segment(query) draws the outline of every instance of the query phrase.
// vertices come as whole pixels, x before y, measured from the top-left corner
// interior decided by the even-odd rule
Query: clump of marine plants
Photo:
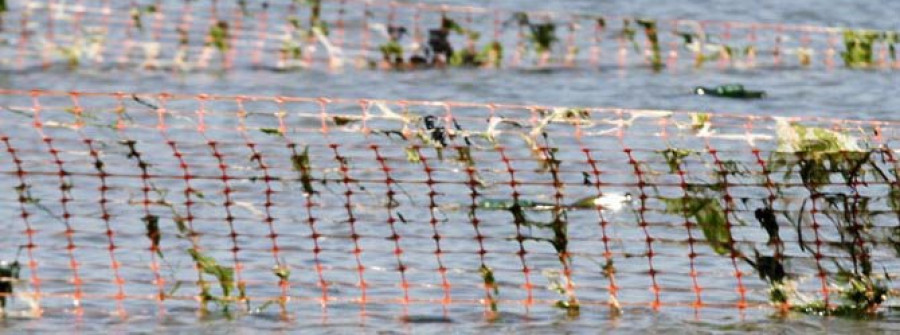
[[[401,67],[404,63],[404,51],[403,47],[400,43],[400,41],[407,32],[406,28],[402,26],[395,26],[391,25],[387,27],[388,37],[389,38],[387,42],[379,46],[379,50],[382,55],[382,61],[384,67],[395,68]]]
[[[560,204],[561,193],[556,193],[554,202],[544,203],[521,199],[515,193],[513,199],[507,200],[488,199],[480,201],[479,208],[505,210],[511,214],[518,232],[524,227],[550,230],[550,237],[526,236],[519,232],[516,238],[521,247],[524,251],[524,241],[532,241],[549,243],[555,250],[561,269],[547,269],[542,272],[549,282],[548,289],[560,295],[560,299],[555,303],[556,307],[566,310],[567,314],[571,316],[578,316],[580,309],[580,304],[575,293],[575,285],[571,277],[572,257],[569,251],[569,241],[567,211],[576,208],[597,208],[591,201],[581,200],[569,205]],[[561,184],[560,167],[561,161],[556,158],[557,148],[550,147],[546,133],[543,133],[544,141],[549,144],[541,149],[547,157],[543,168],[550,176],[555,184]],[[526,212],[543,211],[551,213],[552,218],[548,223],[530,219]]]
[[[551,237],[526,236],[519,233],[517,239],[520,244],[526,241],[544,242],[550,244],[555,250],[562,270],[550,269],[544,270],[543,274],[549,281],[548,289],[560,295],[560,299],[555,303],[556,307],[566,310],[569,315],[579,315],[580,305],[574,290],[575,285],[571,277],[572,258],[568,250],[568,223],[566,209],[555,206],[549,208],[541,207],[536,207],[529,209],[548,211],[552,212],[552,219],[548,222],[537,221],[530,219],[526,213],[528,209],[521,206],[518,199],[514,199],[511,206],[505,208],[512,216],[517,230],[526,227],[530,228],[547,229],[552,233]]]
[[[872,261],[872,248],[880,243],[892,244],[900,255],[899,239],[900,229],[894,229],[895,236],[885,236],[883,228],[875,225],[877,215],[895,214],[900,218],[900,193],[897,189],[900,179],[896,169],[890,169],[893,151],[883,147],[869,148],[856,137],[844,132],[795,124],[783,119],[776,119],[777,146],[763,167],[763,174],[752,173],[743,163],[717,159],[711,166],[716,176],[712,181],[683,178],[684,195],[660,197],[667,213],[684,217],[688,227],[699,227],[707,244],[718,255],[742,260],[751,266],[768,285],[770,302],[782,311],[821,315],[863,318],[878,317],[883,303],[896,294],[890,287],[891,276],[876,269]],[[816,260],[826,290],[821,298],[808,297],[797,290],[799,279],[792,276],[784,261],[786,243],[797,243],[800,250]],[[751,213],[768,237],[767,245],[773,249],[772,254],[756,249],[742,250],[732,234],[732,226],[749,224],[738,214],[741,203]],[[761,206],[751,207],[753,199],[732,195],[728,189],[731,185],[742,185],[747,178],[765,178],[764,182],[773,188],[771,196],[761,201]],[[658,152],[672,174],[685,176],[690,157],[699,157],[705,153],[679,148],[670,148]],[[707,115],[692,115],[691,127],[694,131],[711,133]],[[787,220],[797,231],[797,241],[782,240],[779,220]],[[822,243],[820,230],[830,223],[839,240]],[[883,196],[864,196],[863,186],[880,189]],[[838,256],[822,258],[824,245],[838,250]],[[879,199],[894,212],[870,209]],[[798,197],[796,184],[800,185],[809,196]],[[815,238],[803,233],[811,226],[816,231]]]
[[[527,37],[528,45],[534,52],[538,58],[537,62],[539,66],[547,64],[550,59],[550,54],[555,44],[559,39],[556,34],[556,24],[552,22],[536,23],[531,21],[527,13],[522,12],[518,12],[513,15],[512,20],[518,25],[520,29],[527,28],[528,32]]]
[[[131,18],[132,24],[134,27],[143,32],[144,27],[142,18],[143,14],[153,14],[157,12],[157,7],[154,5],[148,5],[144,7],[134,7],[130,9],[129,14]]]
[[[285,63],[289,61],[298,61],[302,59],[303,54],[302,43],[302,39],[299,35],[302,30],[301,23],[298,18],[293,16],[288,18],[288,23],[290,24],[291,30],[285,33],[284,37],[282,39],[282,44],[279,50],[281,61]]]
[[[497,283],[492,269],[484,264],[483,263],[479,269],[485,289],[488,291],[487,296],[487,300],[491,313],[497,313],[499,310],[498,306],[499,286]]]
[[[892,60],[896,60],[895,45],[899,41],[897,32],[888,32],[868,30],[845,30],[843,34],[843,38],[845,50],[840,54],[846,66],[850,68],[867,68],[875,65],[874,52],[874,48],[876,44],[881,43],[886,44]]]
[[[327,23],[321,19],[321,0],[302,0],[310,7],[309,24],[309,35],[311,38],[316,30],[327,36],[329,32]]]
[[[653,70],[659,72],[664,66],[661,54],[661,50],[658,37],[656,20],[644,19],[639,19],[635,22],[642,27],[643,27],[647,40],[650,45],[650,62]]]
[[[476,51],[476,44],[480,37],[480,33],[462,26],[454,20],[444,16],[442,19],[442,24],[441,31],[448,32],[453,32],[466,38],[466,46],[459,50],[453,51],[449,58],[449,65],[454,66],[491,66],[498,67],[502,58],[502,46],[496,41],[489,43],[480,51]]]
[[[288,16],[287,20],[290,25],[290,29],[285,32],[282,38],[282,45],[279,51],[280,57],[279,68],[302,66],[309,65],[309,58],[313,50],[316,50],[312,47],[317,41],[321,42],[329,56],[329,62],[332,67],[340,67],[342,63],[340,56],[340,50],[332,45],[328,37],[330,30],[326,21],[321,18],[322,7],[321,0],[294,0],[295,3],[309,7],[309,17],[307,26],[304,27],[299,17],[295,15]],[[307,59],[303,60],[304,54],[304,46],[310,52],[305,55]]]
[[[405,108],[402,112],[395,112],[385,104],[376,102],[371,105],[379,110],[377,117],[400,122],[397,129],[380,129],[373,133],[393,139],[399,138],[405,145],[406,160],[410,163],[425,164],[424,149],[433,149],[437,160],[446,160],[445,151],[456,150],[457,154],[455,161],[465,167],[469,173],[469,186],[473,195],[479,195],[479,189],[485,187],[484,182],[478,179],[471,148],[489,148],[498,145],[496,127],[500,124],[506,124],[517,129],[503,132],[511,135],[521,137],[541,164],[537,172],[547,173],[555,185],[565,185],[560,166],[562,162],[556,156],[559,148],[550,146],[548,135],[542,130],[552,122],[584,123],[589,121],[589,112],[583,109],[571,109],[537,110],[543,119],[529,131],[515,121],[506,121],[499,117],[490,117],[487,129],[480,131],[463,129],[456,121],[429,115],[421,116]],[[598,207],[597,197],[589,197],[566,204],[562,203],[563,194],[559,191],[552,202],[543,202],[524,199],[514,192],[512,199],[482,199],[471,204],[470,216],[474,218],[475,208],[508,211],[518,233],[515,238],[523,251],[526,241],[546,243],[553,247],[560,265],[560,269],[550,269],[545,273],[550,284],[549,289],[561,295],[555,306],[566,310],[569,315],[577,315],[580,307],[571,276],[572,262],[569,246],[567,211],[578,209],[594,209]],[[479,271],[486,290],[486,303],[494,313],[499,309],[497,297],[499,290],[493,271],[482,261]],[[535,212],[549,213],[550,220],[534,219],[530,217]],[[534,236],[521,233],[522,229],[543,231],[544,236]]]
[[[725,161],[715,167],[717,177],[715,181],[685,181],[684,186],[685,194],[681,197],[661,197],[668,213],[682,216],[684,219],[699,225],[706,241],[716,254],[737,257],[741,253],[735,248],[731,230],[733,223],[741,220],[736,217],[733,210],[724,210],[733,206],[732,201],[723,201],[727,193],[726,188],[729,183],[729,177],[739,177],[745,175],[746,171],[737,162]],[[665,161],[671,173],[680,174],[684,172],[684,165],[687,158],[701,154],[693,150],[673,148],[669,148],[658,152]]]
[[[200,234],[193,230],[189,221],[177,211],[175,205],[165,200],[166,191],[158,189],[151,185],[151,189],[161,197],[155,203],[170,210],[177,230],[176,238],[188,240],[192,246],[184,251],[190,256],[198,272],[196,283],[200,290],[198,297],[202,305],[202,313],[209,313],[209,303],[214,303],[223,315],[230,318],[235,316],[232,306],[243,304],[245,312],[254,313],[260,313],[273,304],[278,304],[281,308],[282,314],[286,314],[286,296],[267,300],[255,307],[251,307],[251,300],[247,293],[247,289],[244,283],[236,280],[234,267],[222,265],[214,258],[204,253],[200,247],[197,240]],[[160,228],[160,217],[155,215],[147,215],[142,220],[147,231],[145,236],[150,240],[151,248],[161,259],[165,260],[166,256],[161,250],[160,244],[164,235]],[[290,278],[290,268],[282,262],[272,268],[273,275],[278,279],[281,286],[286,286]],[[160,292],[160,299],[165,299],[174,295],[181,286],[181,282],[176,280],[176,284],[167,292]],[[199,199],[204,199],[204,194],[194,191],[193,196]],[[214,289],[214,284],[218,289]]]
[[[206,46],[208,47],[212,47],[219,52],[223,60],[226,60],[227,54],[231,48],[230,40],[231,40],[228,21],[220,20],[210,26],[210,29],[208,33],[208,40]]]
[[[707,62],[712,61],[729,62],[733,64],[737,61],[743,59],[745,66],[752,66],[757,52],[756,47],[752,45],[739,46],[726,44],[715,40],[713,36],[707,35],[700,23],[693,21],[684,21],[683,23],[693,28],[693,32],[687,31],[675,31],[675,34],[682,38],[684,48],[694,54],[694,68],[701,68]],[[797,55],[802,57],[809,50],[799,50]]]
[[[190,207],[187,207],[187,215],[182,214],[174,203],[165,199],[169,192],[148,181],[144,181],[145,206],[151,204],[169,210],[170,218],[176,230],[171,236],[189,243],[190,247],[183,250],[193,262],[197,271],[197,278],[195,282],[200,291],[196,297],[202,305],[201,313],[209,313],[209,303],[214,303],[225,317],[231,318],[235,316],[232,307],[243,305],[243,311],[250,313],[260,313],[273,304],[278,304],[281,308],[282,316],[286,314],[286,296],[264,301],[255,307],[251,307],[251,300],[244,282],[235,279],[235,267],[222,265],[213,257],[204,252],[199,242],[202,233],[194,229],[191,218]],[[141,220],[146,231],[145,235],[150,244],[149,250],[168,264],[167,258],[172,256],[163,252],[162,243],[167,234],[163,229],[162,217],[152,214],[145,208],[145,213]],[[118,143],[124,147],[125,157],[133,162],[142,175],[146,176],[151,173],[152,164],[146,161],[137,141],[132,139],[123,139]],[[295,153],[291,158],[294,168],[299,170],[305,191],[313,192],[310,185],[308,154],[305,150],[301,156]],[[278,279],[280,286],[287,288],[291,269],[281,260],[272,270],[274,277]],[[186,206],[190,203],[202,203],[207,197],[189,184],[184,191]],[[159,291],[158,299],[163,300],[176,295],[183,282],[175,278],[173,269],[172,280],[175,283],[168,292]],[[157,111],[159,106],[135,95],[133,100],[143,106]],[[150,200],[150,191],[156,195],[156,199]],[[102,163],[98,163],[97,169],[102,169]]]
[[[393,67],[404,65],[409,68],[436,67],[452,66],[457,67],[485,67],[490,66],[499,67],[502,60],[502,45],[496,41],[491,42],[480,51],[477,50],[476,45],[481,35],[479,32],[465,27],[445,14],[441,16],[440,26],[434,29],[428,29],[428,39],[426,45],[410,51],[408,63],[403,63],[403,51],[399,41],[406,29],[399,30],[389,27],[389,41],[381,46],[383,60]],[[455,34],[466,39],[466,45],[462,48],[456,49],[450,41],[451,36]]]
[[[192,248],[187,250],[201,274],[198,283],[201,289],[200,297],[205,309],[210,301],[218,303],[224,313],[228,314],[230,305],[234,300],[232,294],[235,288],[234,269],[230,267],[219,265],[215,259],[206,255],[196,249]],[[221,291],[219,296],[213,294],[211,290],[211,286],[210,282],[204,279],[202,274],[212,275],[218,283]]]
[[[815,300],[805,299],[793,290],[795,284],[788,279],[770,280],[772,302],[793,311],[812,314],[864,318],[877,316],[881,304],[893,295],[887,284],[891,279],[887,274],[881,275],[873,271],[871,256],[871,246],[883,241],[875,228],[874,221],[875,213],[868,208],[871,203],[880,198],[861,196],[859,188],[870,182],[884,183],[891,188],[886,198],[888,203],[896,212],[894,197],[898,180],[897,171],[893,169],[887,174],[883,165],[891,154],[887,148],[865,148],[856,137],[828,129],[798,125],[782,119],[777,119],[778,148],[770,159],[769,170],[775,172],[783,171],[786,179],[795,173],[810,196],[804,200],[795,218],[785,214],[797,227],[799,248],[815,256],[820,254],[818,240],[814,246],[803,237],[801,226],[805,208],[813,207],[835,226],[841,240],[833,243],[847,254],[845,258],[835,258],[834,263],[837,273],[832,276],[830,291],[839,293],[840,301],[836,304],[827,300]],[[837,185],[843,185],[844,189],[836,189]],[[814,227],[820,223],[813,221]],[[815,215],[810,220],[817,220]]]

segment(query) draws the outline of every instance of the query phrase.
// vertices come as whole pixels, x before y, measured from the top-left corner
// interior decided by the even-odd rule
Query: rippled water
[[[176,74],[141,70],[58,70],[0,74],[0,87],[23,89],[200,93],[440,100],[581,106],[607,106],[654,109],[675,109],[770,115],[821,116],[869,120],[900,120],[896,106],[900,105],[900,81],[896,71],[810,70],[796,68],[724,70],[709,68],[656,73],[644,68],[611,69],[509,70],[454,69],[397,72],[348,69],[337,72],[310,70],[286,73],[244,69],[221,73]],[[891,332],[900,330],[900,319],[893,313],[879,320],[863,321],[795,315],[784,318],[773,316],[770,309],[755,309],[707,318],[691,309],[658,311],[640,308],[626,309],[622,316],[611,316],[607,307],[584,306],[580,317],[573,318],[554,308],[509,312],[492,321],[486,321],[480,307],[462,306],[448,319],[427,313],[400,320],[398,306],[374,306],[366,317],[354,317],[360,312],[332,309],[329,315],[322,315],[318,306],[307,306],[287,322],[271,315],[245,317],[231,321],[218,316],[200,316],[193,308],[175,309],[159,316],[151,304],[146,315],[136,315],[124,320],[116,316],[88,315],[81,318],[63,313],[34,320],[8,318],[0,324],[7,332],[72,330],[76,331],[151,332],[156,330],[186,332],[252,332],[258,329],[281,332],[314,331],[339,333],[358,332],[553,332],[595,332],[599,331],[692,333],[699,332],[821,333],[842,332]],[[458,0],[447,3],[520,8],[595,12],[608,14],[720,20],[755,21],[900,30],[900,23],[894,15],[900,11],[900,1],[829,1],[826,6],[820,1],[645,1],[482,1]],[[768,91],[768,99],[747,101],[706,98],[689,94],[694,86],[737,83]]]

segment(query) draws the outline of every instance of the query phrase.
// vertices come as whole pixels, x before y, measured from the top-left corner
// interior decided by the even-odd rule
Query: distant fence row
[[[364,68],[401,69],[448,67],[513,68],[521,69],[575,67],[602,69],[646,67],[659,71],[698,68],[730,69],[763,68],[787,69],[798,68],[827,69],[837,67],[876,69],[900,69],[894,46],[898,41],[898,32],[779,24],[644,18],[582,13],[517,11],[486,8],[402,3],[377,0],[243,1],[90,1],[27,0],[7,3],[2,14],[2,34],[5,44],[0,50],[0,67],[15,71],[51,68],[135,68],[186,71],[246,68],[274,70]]]

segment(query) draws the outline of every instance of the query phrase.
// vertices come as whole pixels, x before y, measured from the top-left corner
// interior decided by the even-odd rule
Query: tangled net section
[[[275,97],[28,91],[1,90],[2,102],[0,203],[3,215],[3,304],[37,313],[102,312],[136,313],[177,308],[289,314],[307,310],[371,313],[453,315],[480,305],[486,314],[543,310],[574,315],[592,309],[626,313],[630,308],[681,309],[716,313],[757,310],[861,315],[880,311],[895,295],[898,272],[900,193],[896,154],[897,123],[730,115],[714,113],[438,102]]]
[[[775,68],[831,68],[842,65],[849,68],[900,69],[894,46],[899,40],[897,32],[797,25],[642,18],[580,13],[515,11],[489,8],[400,3],[377,0],[252,1],[80,1],[31,0],[12,2],[2,8],[2,37],[8,42],[0,51],[1,65],[9,71],[61,67],[169,69],[179,71],[243,68],[286,70],[306,68],[332,69],[351,68],[411,69],[435,67],[530,68],[580,67],[602,68],[649,67],[656,71],[710,67],[718,69]]]

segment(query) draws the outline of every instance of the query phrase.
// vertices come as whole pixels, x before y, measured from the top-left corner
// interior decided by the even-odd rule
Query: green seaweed
[[[499,294],[499,287],[495,279],[494,274],[492,269],[483,264],[479,268],[485,288],[489,289],[493,293],[488,293],[487,297],[490,307],[491,311],[495,313],[498,312],[498,302],[496,296],[500,295]]]
[[[900,227],[896,227],[892,228],[892,236],[887,237],[887,242],[891,245],[894,250],[896,256],[900,257]]]
[[[872,263],[867,243],[877,243],[869,230],[874,226],[872,219],[873,212],[868,208],[871,198],[859,196],[858,186],[866,184],[866,176],[869,172],[880,182],[890,182],[891,190],[887,196],[888,205],[894,207],[895,185],[872,157],[879,153],[885,155],[882,149],[867,150],[860,147],[858,139],[849,135],[821,128],[808,127],[777,120],[778,149],[769,160],[771,165],[767,170],[787,169],[783,178],[788,179],[796,172],[810,195],[809,199],[805,199],[797,216],[798,241],[802,250],[819,255],[805,244],[800,229],[804,210],[808,202],[822,202],[827,210],[819,210],[837,229],[840,239],[835,245],[846,253],[853,267],[848,270],[835,260],[835,266],[839,269],[832,285],[841,296],[841,304],[831,305],[818,301],[791,306],[790,310],[807,314],[856,318],[867,318],[877,315],[878,307],[892,294],[883,280],[875,278],[872,273]],[[790,302],[792,292],[783,285],[772,285],[770,298],[775,302]],[[837,176],[849,188],[851,194],[828,191],[824,186],[833,185]]]
[[[819,300],[804,304],[794,305],[789,310],[800,313],[823,316],[830,316],[843,317],[857,319],[868,319],[877,315],[877,311],[881,304],[886,301],[891,294],[890,289],[884,281],[872,279],[866,276],[859,276],[851,275],[843,279],[836,289],[839,293],[842,303],[835,306],[826,305],[824,301]]]
[[[403,48],[400,43],[394,40],[391,40],[379,46],[379,51],[381,52],[383,60],[390,64],[395,65],[399,64],[403,62],[403,56],[404,52]]]
[[[891,209],[896,212],[900,213],[900,188],[897,187],[897,185],[892,184],[890,190],[888,194],[888,203]]]
[[[640,52],[640,47],[636,40],[636,35],[637,31],[632,27],[630,19],[623,19],[623,26],[622,31],[620,36],[625,40],[630,42],[634,48],[635,52]]]
[[[292,15],[287,18],[288,23],[290,24],[292,28],[296,30],[300,30],[302,28],[301,25],[299,17],[295,16],[296,15]]]
[[[337,126],[343,126],[349,124],[349,123],[357,121],[358,120],[349,117],[339,116],[334,116],[333,115],[332,120]]]
[[[161,249],[160,248],[161,233],[159,227],[159,217],[154,215],[149,215],[149,214],[142,218],[142,220],[144,223],[147,230],[147,237],[151,242],[151,250],[155,251],[160,257],[164,257]]]
[[[57,49],[63,57],[67,60],[67,65],[69,69],[74,69],[78,67],[80,63],[80,57],[81,51],[80,47],[76,46],[66,47],[61,46]]]
[[[294,40],[289,38],[284,41],[281,48],[280,52],[288,58],[295,60],[300,60],[303,54],[302,49],[299,43]]]
[[[502,44],[498,41],[493,41],[484,46],[484,47],[479,53],[477,57],[483,64],[489,64],[498,69],[501,66],[503,58],[503,48]]]
[[[246,309],[250,310],[250,301],[246,292],[246,283],[242,281],[237,283],[238,295],[237,300],[245,302]]]
[[[667,148],[666,150],[658,151],[658,153],[662,154],[670,170],[670,173],[678,173],[681,169],[680,167],[683,163],[685,158],[693,154],[697,154],[694,150],[685,149]]]
[[[576,316],[580,314],[580,304],[574,294],[569,288],[572,283],[568,275],[555,270],[545,270],[543,273],[549,282],[548,289],[555,292],[560,295],[563,299],[557,300],[553,306],[565,310],[569,316]]]
[[[553,233],[552,239],[547,240],[554,248],[557,254],[558,260],[564,271],[562,275],[565,280],[566,286],[558,285],[558,288],[563,289],[564,295],[569,299],[565,300],[561,300],[556,303],[557,307],[566,309],[570,316],[578,315],[580,309],[580,305],[578,300],[572,287],[571,270],[572,257],[569,252],[568,223],[566,209],[554,209],[552,221],[543,226],[551,229]],[[547,157],[545,163],[557,190],[555,207],[559,207],[559,200],[561,196],[560,189],[563,182],[560,173],[561,160],[557,159],[556,154],[559,149],[554,147],[550,147],[549,137],[547,133],[542,133],[546,146],[544,150]],[[579,114],[577,110],[568,110],[574,114]]]
[[[747,258],[743,259],[758,272],[760,279],[768,282],[771,284],[783,283],[787,276],[784,266],[779,258],[768,256],[761,256],[758,251],[755,251],[755,260],[751,260]]]
[[[709,113],[690,113],[691,121],[691,126],[693,130],[700,130],[709,124],[710,118],[711,118]]]
[[[418,150],[416,146],[410,146],[405,149],[406,157],[408,162],[413,163],[420,163],[421,161],[421,157]]]
[[[884,41],[888,46],[888,51],[892,60],[896,62],[897,58],[895,44],[900,43],[900,33],[896,32],[884,32]]]
[[[448,64],[452,66],[479,66],[483,63],[478,60],[479,54],[476,52],[467,48],[466,49],[458,50],[454,51],[449,60]]]
[[[771,244],[781,241],[779,234],[779,228],[776,217],[774,211],[771,206],[767,206],[762,208],[758,208],[754,211],[754,215],[757,220],[760,224],[760,226],[764,228],[769,238],[768,243]]]
[[[212,258],[203,254],[192,248],[187,250],[201,272],[208,274],[216,278],[219,284],[223,296],[219,297],[214,296],[210,293],[209,284],[201,278],[198,283],[201,287],[201,298],[204,304],[209,301],[214,301],[220,304],[223,310],[227,312],[232,292],[235,288],[234,275],[234,269],[230,267],[221,266]]]
[[[723,191],[728,183],[726,179],[728,175],[733,175],[742,173],[738,163],[730,161],[721,162],[721,169],[718,174],[720,180],[715,183],[688,183],[684,185],[686,194],[679,198],[660,198],[666,206],[665,212],[671,214],[678,214],[687,219],[693,219],[695,223],[699,225],[706,241],[715,252],[720,255],[728,255],[740,254],[733,246],[733,241],[726,212],[722,207],[719,198],[709,193],[719,193]],[[683,169],[684,159],[694,153],[690,150],[671,148],[659,152],[664,158],[671,173],[681,173]]]
[[[453,52],[447,63],[452,66],[480,66],[491,61],[486,53],[482,52],[477,52],[474,45],[480,37],[480,33],[476,31],[465,28],[454,20],[444,15],[441,21],[441,30],[447,32],[453,32],[460,35],[465,36],[471,46]]]
[[[179,230],[180,236],[178,237],[185,237],[191,235],[192,233],[188,227],[186,223],[187,223],[186,219],[180,216],[176,216],[173,220],[175,224],[177,229]]]
[[[475,162],[472,156],[471,152],[470,147],[463,147],[461,146],[456,148],[458,155],[457,160],[465,164],[466,167],[475,167]]]
[[[657,30],[656,20],[644,19],[637,19],[636,23],[644,28],[645,34],[651,46],[651,64],[654,71],[660,71],[664,66],[662,59]]]
[[[310,7],[310,11],[309,26],[310,24],[309,36],[313,36],[313,30],[318,29],[323,35],[327,36],[329,33],[329,31],[327,23],[321,19],[321,0],[305,0],[306,4]]]
[[[553,233],[553,238],[547,241],[553,246],[562,265],[567,268],[572,256],[568,252],[568,222],[566,219],[565,211],[560,211],[555,213],[552,221],[548,225]]]
[[[607,258],[606,262],[601,268],[601,272],[604,277],[604,278],[608,279],[613,277],[617,271],[615,267],[614,262],[611,258]]]
[[[155,5],[150,5],[143,7],[134,7],[130,9],[129,14],[131,18],[133,26],[135,26],[139,30],[143,31],[142,15],[146,13],[156,13],[157,9]],[[3,2],[0,7],[5,7],[5,0]]]
[[[845,30],[843,34],[845,49],[841,54],[846,67],[857,68],[868,67],[873,64],[873,46],[875,42],[883,38],[882,34],[876,31],[860,30]]]
[[[445,15],[442,15],[441,22],[441,29],[454,32],[461,35],[467,35],[468,30],[464,28],[454,20],[450,18]]]
[[[539,54],[549,52],[552,48],[554,42],[558,41],[558,37],[556,35],[556,25],[553,23],[544,23],[542,24],[534,24],[530,25],[531,34],[529,37],[532,43],[535,47],[535,51]]]
[[[520,27],[528,27],[529,31],[527,38],[529,42],[533,47],[536,53],[540,55],[550,51],[554,43],[558,41],[558,37],[556,35],[556,24],[551,22],[543,23],[534,23],[530,21],[527,13],[523,12],[513,13],[513,18]]]
[[[666,212],[672,214],[681,214],[688,218],[693,218],[701,228],[706,240],[714,251],[721,256],[733,252],[731,231],[727,222],[725,213],[717,198],[709,198],[689,196],[681,198],[662,199],[666,206]]]
[[[211,26],[208,35],[210,39],[210,44],[222,53],[227,52],[230,48],[229,39],[230,41],[229,29],[229,25],[227,21],[220,20]]]
[[[293,170],[300,173],[300,181],[305,194],[309,196],[317,193],[312,186],[311,167],[309,153],[309,147],[307,144],[301,154],[293,153],[291,157]]]
[[[898,43],[898,32],[886,31],[862,30],[845,30],[843,33],[843,38],[845,50],[840,54],[846,66],[850,68],[866,68],[874,65],[874,45],[879,42],[886,44],[892,60],[896,60],[896,52],[894,44]]]
[[[18,201],[23,204],[27,204],[32,205],[36,207],[57,221],[65,224],[63,218],[57,215],[48,207],[42,203],[40,198],[34,197],[31,192],[31,185],[26,184],[25,182],[14,187],[17,193]]]
[[[276,128],[261,128],[258,130],[264,133],[264,134],[282,137],[284,136],[280,129]]]
[[[866,172],[860,168],[870,161],[872,151],[864,150],[858,147],[856,138],[827,129],[782,123],[778,126],[778,150],[771,155],[769,169],[774,172],[784,168],[784,178],[790,177],[796,169],[804,185],[812,191],[816,191],[820,186],[831,183],[832,173],[839,173],[849,184]]]
[[[276,265],[272,270],[274,275],[280,279],[278,280],[285,281],[289,281],[290,279],[291,272],[289,267],[282,265]]]

